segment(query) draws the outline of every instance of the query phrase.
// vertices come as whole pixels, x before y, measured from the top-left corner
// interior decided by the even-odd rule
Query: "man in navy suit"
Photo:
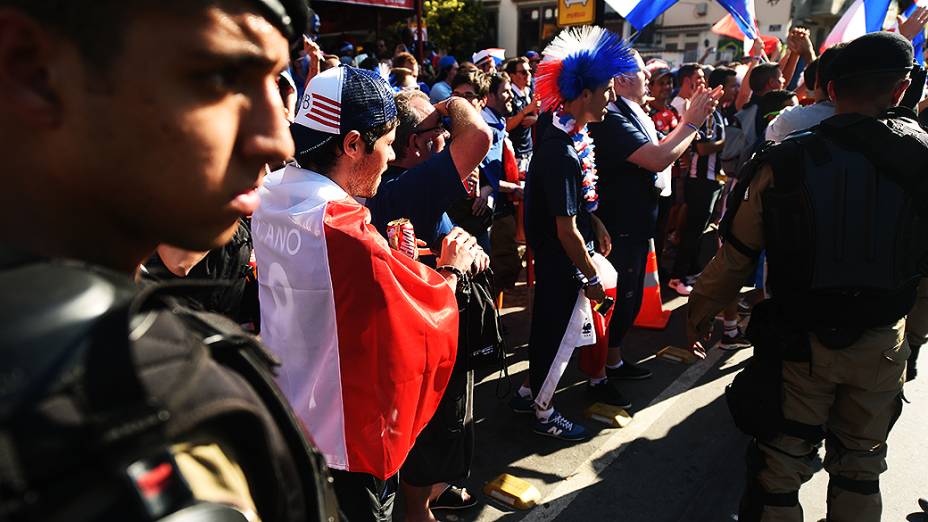
[[[649,74],[638,55],[638,72],[615,78],[616,101],[609,105],[607,114],[602,122],[588,125],[594,141],[598,174],[599,207],[596,214],[605,225],[612,238],[613,246],[609,259],[618,272],[618,293],[609,333],[609,353],[606,366],[599,377],[611,380],[636,380],[651,377],[651,371],[622,359],[620,346],[623,338],[632,325],[641,305],[649,243],[655,232],[658,209],[658,198],[664,190],[669,196],[670,186],[670,167],[687,149],[702,125],[714,110],[722,93],[721,88],[709,91],[702,87],[694,93],[688,110],[683,113],[681,124],[663,139],[659,140],[654,124],[642,107],[648,92]],[[616,398],[622,396],[613,388]]]

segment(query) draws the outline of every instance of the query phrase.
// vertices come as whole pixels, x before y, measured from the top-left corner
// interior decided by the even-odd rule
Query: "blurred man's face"
[[[510,89],[510,82],[501,82],[496,92],[489,95],[487,105],[502,114],[509,114],[512,110],[512,93]]]
[[[682,83],[687,88],[685,89],[689,94],[698,89],[706,87],[706,81],[705,74],[701,68],[697,68],[694,73],[687,78],[684,78]]]
[[[602,121],[607,111],[607,105],[615,100],[614,84],[611,78],[607,84],[592,91],[586,91],[591,93],[587,106],[587,113],[588,122],[598,122]]]
[[[478,68],[485,73],[489,74],[496,71],[494,59],[490,58],[483,61],[476,65]]]
[[[417,82],[415,77],[411,75],[407,75],[399,86],[400,90],[419,90],[419,86]]]
[[[650,95],[658,100],[667,101],[670,97],[673,87],[673,79],[671,74],[664,74],[663,75],[652,81],[650,85]]]
[[[282,34],[246,2],[222,4],[172,13],[152,10],[127,23],[122,48],[105,74],[83,62],[74,48],[65,42],[49,65],[55,74],[46,79],[60,109],[55,122],[38,130],[42,146],[55,152],[54,157],[43,160],[43,168],[61,177],[53,185],[103,222],[118,224],[123,233],[141,242],[168,243],[188,250],[206,250],[225,244],[235,231],[239,217],[251,214],[259,204],[257,189],[266,163],[276,164],[292,156],[294,151],[276,77],[288,64],[288,43]],[[145,67],[136,67],[144,59]]]
[[[346,188],[350,195],[366,198],[370,198],[375,195],[381,181],[381,177],[388,167],[388,163],[395,159],[395,154],[392,146],[397,132],[393,129],[375,142],[371,152],[362,155],[360,160],[354,163]],[[362,148],[365,144],[359,143]]]
[[[447,75],[446,73],[445,81],[450,84],[451,80],[457,75],[459,69],[459,65],[455,62],[448,71]]]
[[[411,143],[401,145],[408,147],[404,158],[409,159],[411,164],[418,164],[431,158],[433,154],[438,154],[444,150],[449,133],[442,125],[440,115],[428,101],[419,97],[415,97],[410,102],[410,107],[418,113],[421,119],[419,123],[412,132]]]
[[[771,90],[780,90],[784,89],[786,84],[786,79],[780,71],[775,80],[772,81]]]
[[[532,73],[530,67],[524,62],[518,62],[515,66],[515,68],[510,75],[512,83],[521,89],[525,88],[530,82]]]
[[[734,102],[738,95],[739,89],[737,77],[733,75],[726,77],[723,89],[723,95],[720,101],[720,105],[729,104]]]
[[[320,71],[324,71],[333,68],[338,67],[341,63],[338,57],[333,56],[324,60],[321,65]]]
[[[473,86],[469,84],[462,84],[454,88],[452,95],[461,97],[465,99],[474,106],[475,109],[482,110],[486,102],[486,98],[481,98],[476,92]]]
[[[621,76],[617,94],[639,104],[643,104],[645,97],[648,93],[648,86],[650,78],[650,72],[646,69],[640,56],[636,52],[635,57],[638,67],[638,71]]]

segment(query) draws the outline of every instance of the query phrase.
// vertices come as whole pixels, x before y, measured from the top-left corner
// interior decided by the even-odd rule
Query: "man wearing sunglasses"
[[[519,166],[520,170],[526,170],[533,151],[532,128],[537,121],[539,112],[538,105],[535,101],[532,86],[532,74],[529,59],[524,57],[520,57],[511,60],[506,64],[505,69],[511,80],[512,100],[512,110],[507,119],[507,128]]]

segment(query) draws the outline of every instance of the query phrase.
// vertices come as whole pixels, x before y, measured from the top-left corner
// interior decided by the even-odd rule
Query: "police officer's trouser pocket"
[[[902,343],[899,345],[881,352],[880,359],[877,364],[877,369],[874,386],[874,391],[887,391],[901,388],[904,381],[906,363],[910,353],[910,350],[907,343]]]

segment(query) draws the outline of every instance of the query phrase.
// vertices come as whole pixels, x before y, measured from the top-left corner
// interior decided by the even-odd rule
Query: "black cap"
[[[309,21],[309,10],[306,0],[252,0],[260,6],[262,13],[288,40],[291,46],[291,54],[295,57],[303,47],[302,35],[306,32]]]
[[[841,80],[859,77],[908,72],[912,70],[914,55],[913,47],[909,40],[897,33],[881,31],[866,34],[848,43],[833,60],[828,69],[832,80]]]

